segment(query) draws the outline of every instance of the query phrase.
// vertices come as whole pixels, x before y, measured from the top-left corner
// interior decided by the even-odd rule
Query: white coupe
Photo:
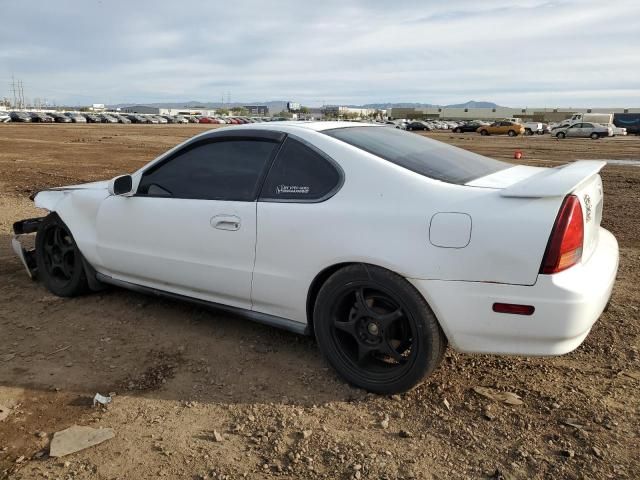
[[[618,267],[618,245],[613,235],[600,226],[603,201],[600,161],[579,161],[552,169],[504,163],[391,127],[339,122],[277,122],[228,127],[202,133],[153,160],[137,172],[106,181],[52,189],[36,194],[35,205],[51,212],[45,217],[15,222],[13,246],[33,278],[37,275],[54,295],[71,296],[114,285],[243,313],[256,321],[315,336],[325,357],[347,381],[375,393],[407,391],[437,367],[448,343],[458,351],[524,355],[558,355],[578,348],[608,303]],[[22,247],[20,236],[37,232],[34,251]]]

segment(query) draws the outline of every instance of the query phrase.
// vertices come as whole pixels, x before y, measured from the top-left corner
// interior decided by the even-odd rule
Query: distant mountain
[[[225,108],[228,109],[236,107],[241,107],[245,105],[266,105],[271,113],[278,113],[286,109],[287,101],[250,102],[232,102],[228,103],[216,102],[193,101],[177,102],[127,103],[109,105],[109,108],[121,108],[136,105],[144,105],[159,108],[169,108],[173,109],[186,108],[194,109],[198,108],[207,109]]]
[[[401,102],[397,103],[372,103],[361,105],[348,105],[349,107],[358,108],[383,109],[398,108],[425,108],[437,106],[432,104],[411,102]]]
[[[169,108],[173,109],[186,108],[200,108],[205,109],[228,108],[240,107],[246,105],[266,105],[271,113],[276,113],[286,110],[287,101],[281,100],[263,102],[259,101],[255,102],[232,102],[228,103],[216,102],[208,102],[191,100],[183,102],[166,102],[142,103],[140,104],[160,108]],[[439,105],[435,104],[414,102],[378,103],[370,103],[362,105],[347,105],[345,106],[356,108],[383,109],[398,108],[427,108],[431,107],[450,108],[495,108],[499,106],[493,102],[479,101],[472,100],[465,103],[448,105]],[[121,104],[109,105],[109,108],[119,108],[137,105],[134,103],[123,103]]]
[[[496,108],[500,106],[492,102],[481,101],[479,102],[471,100],[465,103],[458,104],[442,105],[426,103],[413,103],[409,102],[391,103],[374,103],[362,105],[361,108],[383,109],[398,108],[430,108],[434,107],[439,108]]]
[[[481,101],[477,102],[472,100],[462,104],[453,104],[443,106],[446,108],[496,108],[500,106],[492,102]]]

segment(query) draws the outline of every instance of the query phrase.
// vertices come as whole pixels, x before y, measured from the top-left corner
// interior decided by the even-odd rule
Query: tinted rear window
[[[513,165],[486,157],[416,134],[389,127],[346,127],[335,129],[325,130],[323,133],[422,175],[449,183],[462,184],[513,166]]]
[[[334,166],[319,153],[306,146],[293,138],[289,137],[285,142],[272,167],[264,184],[261,196],[261,200],[315,201],[320,201],[336,190],[341,180],[340,174]]]

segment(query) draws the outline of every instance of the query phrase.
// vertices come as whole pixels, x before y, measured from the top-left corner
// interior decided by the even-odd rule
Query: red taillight
[[[501,313],[513,314],[524,315],[531,315],[535,312],[535,307],[530,305],[513,304],[501,303],[494,303],[492,308],[494,312]]]
[[[564,270],[578,263],[581,259],[583,247],[584,233],[584,226],[581,206],[579,200],[574,194],[565,198],[556,219],[542,263],[540,273],[545,274],[553,274]]]

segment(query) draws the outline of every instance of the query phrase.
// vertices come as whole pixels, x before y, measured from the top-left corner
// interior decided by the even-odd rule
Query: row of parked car
[[[131,123],[140,124],[184,124],[191,123],[214,124],[241,124],[271,121],[286,120],[285,118],[243,117],[231,117],[192,115],[161,115],[118,113],[113,112],[103,113],[68,112],[35,112],[14,111],[4,114],[0,113],[0,122],[47,123],[114,123],[127,124]]]
[[[550,125],[539,122],[521,122],[515,119],[506,119],[491,123],[478,120],[463,122],[438,122],[401,120],[387,123],[392,124],[399,128],[411,131],[428,131],[448,129],[456,133],[463,133],[474,132],[484,136],[491,135],[507,135],[513,137],[520,135],[549,134],[560,139],[568,137],[577,137],[597,139],[610,136],[627,135],[626,129],[618,127],[612,124],[606,125],[590,122],[579,122],[569,125]]]

